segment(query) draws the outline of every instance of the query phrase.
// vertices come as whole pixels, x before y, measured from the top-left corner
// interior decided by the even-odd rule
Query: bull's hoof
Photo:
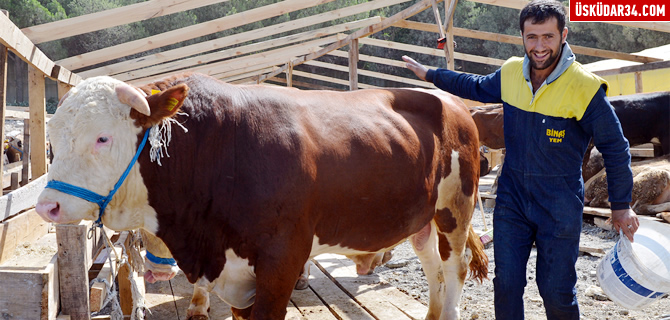
[[[190,317],[186,320],[209,320],[209,317],[205,315],[194,315]]]
[[[295,290],[304,290],[308,288],[309,287],[309,283],[308,279],[304,278],[299,278],[295,285]]]

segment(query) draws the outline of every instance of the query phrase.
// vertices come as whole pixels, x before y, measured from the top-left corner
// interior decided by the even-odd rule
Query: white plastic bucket
[[[615,245],[600,262],[597,269],[597,278],[601,288],[610,299],[623,307],[630,309],[641,309],[665,296],[670,292],[670,225],[654,221],[641,219],[639,228],[634,236],[633,244],[623,234]]]

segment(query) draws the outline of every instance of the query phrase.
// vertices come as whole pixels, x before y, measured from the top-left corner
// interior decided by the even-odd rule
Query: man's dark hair
[[[523,34],[524,28],[524,24],[526,20],[531,19],[531,23],[534,24],[544,23],[548,19],[552,17],[556,18],[558,22],[558,30],[562,33],[566,23],[566,14],[564,6],[559,1],[553,0],[533,0],[526,5],[521,11],[520,16],[520,29]]]

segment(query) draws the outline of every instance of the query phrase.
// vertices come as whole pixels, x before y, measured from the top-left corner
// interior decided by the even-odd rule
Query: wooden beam
[[[0,222],[24,210],[33,206],[37,203],[37,198],[46,185],[47,179],[45,175],[32,181],[28,184],[4,196],[0,197]]]
[[[619,74],[639,72],[653,70],[663,69],[670,68],[670,60],[667,61],[655,62],[637,65],[605,70],[593,71],[593,73],[602,77],[603,76],[615,75]]]
[[[367,55],[359,54],[359,60],[364,61],[392,66],[402,68],[406,68],[406,63],[400,60],[396,60],[379,57]],[[327,54],[330,55],[344,58],[348,58],[348,54],[340,50],[334,50]],[[431,66],[427,65],[423,65],[430,69],[437,69],[438,67]]]
[[[359,70],[359,74],[365,76],[388,80],[420,87],[435,89],[435,87],[432,83],[424,81],[412,79],[371,71],[365,70]],[[345,72],[348,72],[348,67],[330,63],[323,62],[315,60],[312,60],[304,63],[307,65],[310,65],[323,68]]]
[[[6,46],[0,44],[0,123],[1,127],[0,132],[0,139],[2,139],[3,150],[4,150],[5,130],[6,99],[7,89],[7,64],[8,50]],[[0,161],[0,173],[4,172],[3,169],[4,161]],[[0,178],[0,191],[4,189],[3,183]]]
[[[444,54],[438,49],[429,48],[413,45],[383,40],[368,38],[361,38],[360,43],[368,45],[372,45],[382,47],[399,50],[408,51],[431,55],[442,57]],[[455,59],[464,60],[480,63],[501,66],[506,61],[499,59],[491,58],[467,54],[455,52],[453,53]]]
[[[638,71],[638,72],[633,73],[635,74],[635,92],[638,93],[642,93],[643,91],[642,73]]]
[[[448,69],[451,70],[455,70],[455,63],[456,55],[454,45],[453,17],[456,7],[458,0],[450,0],[449,6],[445,0],[445,16],[447,27],[446,25],[447,36],[446,43],[444,47],[445,55],[447,59]]]
[[[349,64],[348,72],[349,76],[349,87],[351,91],[358,90],[358,67],[357,67],[359,59],[359,44],[358,39],[352,39],[349,46],[348,62]]]
[[[45,76],[41,71],[29,66],[28,77],[29,88],[30,132],[30,145],[32,146],[30,159],[31,167],[31,174],[34,179],[47,173],[46,141],[46,111],[45,88]]]
[[[332,87],[315,84],[305,82],[301,81],[293,80],[293,83],[294,87],[299,87],[308,89],[319,90],[324,90],[343,91],[343,90]],[[273,82],[286,85],[286,80],[287,79],[274,77],[275,78],[269,79],[265,82]]]
[[[287,0],[249,10],[232,15],[152,36],[97,50],[60,60],[57,63],[71,69],[75,70],[107,61],[135,54],[203,36],[281,15],[291,12],[334,1],[335,0]]]
[[[334,50],[336,50],[348,44],[353,39],[358,39],[383,30],[391,26],[398,21],[406,19],[427,9],[431,4],[431,0],[422,0],[398,13],[378,23],[357,31],[351,34],[345,38],[318,51],[299,58],[293,61],[294,65],[302,64],[307,61],[313,60],[326,54]],[[259,78],[261,82],[278,74],[284,71],[280,69]]]
[[[59,285],[58,276],[57,255],[53,255],[51,259],[44,265],[35,265],[11,267],[0,267],[0,308],[3,319],[56,319],[59,309]]]
[[[410,0],[388,0],[384,1],[373,1],[299,19],[285,22],[262,28],[257,29],[222,38],[187,46],[117,63],[86,71],[81,72],[82,77],[88,77],[100,75],[110,75],[182,58],[210,51],[220,49],[232,45],[239,44],[267,37],[281,33],[296,30],[325,22],[385,7],[394,4],[406,2]]]
[[[15,254],[15,250],[23,243],[31,243],[48,233],[49,224],[38,215],[34,209],[30,209],[0,223],[0,265],[4,262],[12,258]]]
[[[58,260],[61,302],[64,314],[70,315],[72,320],[84,319],[86,320],[90,319],[88,269],[86,243],[87,225],[83,224],[77,225],[56,225],[56,231],[58,246]]]
[[[586,47],[574,45],[570,45],[574,53],[611,59],[617,59],[644,63],[662,61],[661,59],[639,55]],[[523,43],[520,36],[513,36],[488,32],[454,27],[454,35],[471,38],[520,45],[522,47]],[[393,25],[396,27],[406,28],[416,30],[432,32],[438,32],[437,28],[431,24],[404,20]]]
[[[315,80],[337,84],[345,86],[348,86],[349,84],[348,80],[340,79],[321,75],[309,73],[307,72],[294,70],[296,71],[293,72],[294,76],[302,77]],[[359,88],[376,88],[375,86],[363,84],[359,84]]]
[[[44,74],[49,75],[51,74],[54,63],[28,39],[8,17],[3,14],[0,14],[0,36],[0,43],[16,53],[18,57],[26,62],[31,66],[39,70]]]
[[[29,27],[20,30],[36,44],[64,38],[117,26],[150,19],[217,3],[229,1],[227,0],[191,0],[187,1],[171,0],[152,0],[148,1],[75,17]]]
[[[123,81],[127,81],[139,78],[144,78],[158,74],[164,74],[193,67],[201,66],[211,62],[220,61],[228,58],[241,56],[250,53],[254,53],[266,50],[269,48],[274,49],[297,42],[313,39],[365,26],[380,21],[379,16],[367,19],[361,20],[332,27],[318,29],[275,39],[259,42],[252,43],[247,45],[214,52],[193,57],[165,63],[124,73],[116,74],[115,78]]]
[[[198,72],[210,75],[221,73],[252,66],[266,67],[278,64],[283,64],[290,58],[294,57],[300,53],[304,54],[318,50],[320,45],[333,42],[344,37],[344,35],[336,35],[282,48],[263,52],[234,59],[231,59],[220,62],[187,69],[192,72]],[[136,79],[129,81],[131,84],[146,83],[160,79],[168,74],[162,74],[140,79]],[[117,79],[126,79],[119,75]]]

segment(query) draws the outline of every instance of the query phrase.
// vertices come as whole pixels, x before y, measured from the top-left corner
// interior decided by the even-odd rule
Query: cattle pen
[[[375,88],[368,80],[382,78],[404,87],[435,88],[432,84],[408,77],[377,72],[376,66],[404,67],[403,61],[359,53],[360,47],[367,46],[392,51],[448,58],[443,67],[454,68],[454,59],[500,67],[504,60],[459,52],[454,46],[454,36],[518,45],[522,43],[521,37],[462,28],[453,25],[453,15],[459,0],[377,0],[338,8],[318,14],[310,14],[308,8],[335,0],[286,0],[228,15],[214,20],[53,61],[39,49],[40,44],[116,26],[125,25],[163,15],[226,2],[222,0],[175,1],[165,0],[151,0],[126,6],[20,29],[9,18],[11,11],[0,15],[0,77],[2,136],[6,135],[6,119],[20,119],[23,123],[24,156],[21,164],[5,165],[0,161],[3,194],[0,198],[0,319],[91,319],[91,312],[100,310],[106,293],[105,282],[91,284],[91,279],[114,281],[113,275],[118,272],[121,308],[127,317],[141,298],[130,293],[133,278],[142,293],[145,289],[142,275],[118,260],[111,266],[105,259],[110,255],[118,255],[123,244],[130,247],[133,237],[127,232],[117,232],[107,229],[91,229],[91,221],[75,225],[49,225],[37,215],[34,208],[37,198],[47,181],[48,164],[47,113],[47,92],[53,87],[59,100],[71,88],[88,77],[108,75],[133,85],[141,85],[177,72],[190,71],[204,73],[233,84],[282,85],[307,89],[352,90]],[[425,317],[427,306],[374,276],[356,277],[352,262],[337,256],[319,256],[312,268],[312,290],[295,292],[287,312],[292,319],[416,319]],[[627,62],[625,66],[616,63],[594,72],[619,85],[618,95],[670,89],[668,81],[658,81],[670,77],[670,59],[640,53],[626,53],[581,46],[572,46],[574,53]],[[277,15],[305,11],[302,18],[237,34],[231,34],[174,49],[166,47],[202,36],[271,18]],[[385,40],[377,36],[390,28],[417,30],[447,39],[444,50]],[[28,107],[7,106],[7,87],[23,85],[16,79],[8,76],[8,60],[11,55],[27,65]],[[387,17],[377,16],[321,27],[323,22],[402,4],[403,9]],[[625,26],[670,33],[670,22],[620,23]],[[473,0],[477,3],[519,10],[527,0]],[[433,11],[430,21],[415,21],[410,18],[425,10]],[[111,237],[119,252],[104,248],[105,237]],[[188,301],[183,298],[177,309],[184,320]],[[150,286],[147,290],[167,291],[166,282]],[[322,70],[336,70],[341,77],[323,76]],[[167,305],[174,301],[157,299],[152,305]],[[600,210],[590,209],[589,215],[608,216]],[[222,319],[231,315],[219,307]],[[318,80],[320,84],[308,83],[305,79]],[[473,101],[465,101],[470,107],[478,104]],[[93,319],[106,319],[110,316],[98,316]]]

